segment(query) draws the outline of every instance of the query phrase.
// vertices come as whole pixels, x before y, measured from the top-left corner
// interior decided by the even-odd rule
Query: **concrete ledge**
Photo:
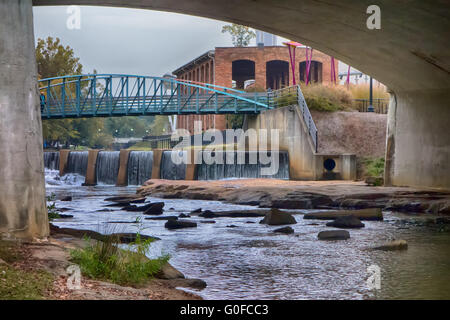
[[[98,155],[98,153],[102,150],[89,150],[88,153],[88,163],[86,173],[85,181],[84,186],[91,186],[96,185],[97,181],[96,180],[96,163]]]
[[[127,186],[128,184],[128,171],[127,173],[128,165],[128,161],[131,150],[122,149],[121,151],[120,149],[119,162],[120,162],[116,186]]]
[[[162,149],[156,149],[154,150],[153,151],[153,159],[152,174],[151,178],[154,179],[160,179],[161,163],[163,152],[166,150]]]
[[[68,157],[70,153],[70,150],[64,149],[59,151],[60,155],[59,162],[59,175],[62,176],[66,173],[67,167]]]

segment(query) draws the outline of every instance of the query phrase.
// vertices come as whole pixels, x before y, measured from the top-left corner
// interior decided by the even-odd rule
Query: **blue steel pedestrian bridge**
[[[39,80],[39,85],[42,119],[101,117],[132,116],[147,115],[202,114],[254,114],[264,110],[271,109],[267,93],[248,93],[243,91],[205,83],[201,83],[167,77],[160,77],[108,74],[91,74],[89,75],[80,75],[64,76]]]

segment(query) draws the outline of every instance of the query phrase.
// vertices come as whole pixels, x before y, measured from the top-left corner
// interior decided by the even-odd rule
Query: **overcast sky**
[[[90,72],[95,68],[100,73],[119,73],[160,76],[169,71],[173,70],[192,59],[217,46],[232,46],[230,35],[221,33],[222,26],[227,23],[214,20],[178,14],[155,11],[118,8],[92,7],[81,7],[81,29],[69,30],[66,26],[66,22],[69,16],[66,11],[67,7],[54,7],[33,7],[34,19],[35,38],[59,37],[63,44],[71,46],[83,64],[85,73]]]
[[[33,7],[35,38],[59,37],[64,45],[68,45],[74,49],[75,55],[79,57],[84,68],[84,73],[89,73],[96,69],[98,73],[136,74],[141,75],[160,76],[175,69],[209,50],[222,46],[232,46],[231,35],[221,33],[222,26],[228,23],[215,20],[179,14],[147,10],[81,6],[81,28],[71,30],[67,28],[67,21],[70,16],[67,12],[68,6]],[[340,72],[347,72],[344,64],[339,65]],[[278,45],[286,39],[278,37]],[[257,44],[254,39],[250,45]]]

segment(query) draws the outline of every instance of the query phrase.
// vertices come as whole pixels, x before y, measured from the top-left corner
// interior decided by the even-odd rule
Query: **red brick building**
[[[286,46],[258,46],[256,47],[218,47],[200,56],[172,72],[180,79],[216,84],[221,86],[232,87],[234,81],[236,89],[244,89],[246,81],[254,79],[253,87],[257,90],[278,89],[293,84],[293,75],[297,82],[306,80],[306,47],[300,47],[296,49],[296,67],[294,76],[289,63],[289,53]],[[193,132],[193,121],[203,121],[203,130],[214,128],[221,130],[226,129],[226,119],[224,115],[182,115],[178,116],[177,127],[187,129]],[[331,57],[314,49],[310,71],[310,81],[322,83],[331,82]],[[335,73],[338,74],[338,64],[336,60],[335,65]]]

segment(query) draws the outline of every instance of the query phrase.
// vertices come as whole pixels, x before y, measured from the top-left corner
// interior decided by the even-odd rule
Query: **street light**
[[[373,101],[373,79],[374,78],[370,77],[370,86],[369,99],[369,103],[368,112],[374,112]]]

